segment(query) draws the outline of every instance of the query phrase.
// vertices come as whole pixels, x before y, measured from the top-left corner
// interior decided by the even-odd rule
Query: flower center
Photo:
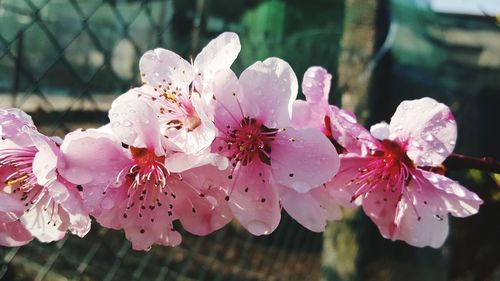
[[[229,156],[234,166],[239,162],[244,166],[249,164],[256,158],[260,159],[263,163],[270,165],[271,163],[271,144],[275,137],[278,129],[271,129],[266,127],[255,119],[248,117],[244,117],[240,123],[240,127],[228,132],[224,139],[227,144],[226,150],[229,152]],[[219,147],[219,150],[223,150],[223,147]]]
[[[357,176],[350,182],[357,185],[357,189],[352,198],[353,201],[360,196],[368,193],[376,188],[380,188],[385,192],[387,191],[403,193],[404,187],[408,186],[411,179],[411,171],[415,169],[415,165],[411,159],[407,156],[405,148],[400,143],[386,139],[381,142],[381,146],[382,150],[375,151],[372,153],[371,160],[364,168],[358,168]]]
[[[118,175],[115,183],[117,187],[124,185],[127,190],[127,210],[133,209],[137,210],[139,218],[142,218],[144,210],[154,210],[162,205],[169,193],[174,197],[175,195],[167,185],[167,180],[170,174],[164,164],[165,160],[165,156],[157,156],[154,151],[146,148],[139,148],[131,146],[129,148],[132,155],[133,164],[123,169]],[[122,215],[127,218],[127,211]]]
[[[35,148],[29,147],[25,148],[18,148],[0,149],[0,169],[7,169],[7,176],[3,179],[5,186],[4,188],[11,190],[13,192],[20,191],[25,192],[29,192],[37,183],[36,177],[34,175],[32,169],[32,165],[34,157],[37,151]]]

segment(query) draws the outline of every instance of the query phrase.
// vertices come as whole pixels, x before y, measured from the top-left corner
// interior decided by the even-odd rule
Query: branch
[[[481,158],[468,156],[454,153],[453,153],[443,162],[443,166],[448,170],[472,169],[476,169],[484,171],[489,172],[500,174],[500,162],[496,160],[492,157],[485,157]]]

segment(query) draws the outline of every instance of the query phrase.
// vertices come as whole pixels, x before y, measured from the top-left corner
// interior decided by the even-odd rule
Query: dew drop
[[[252,220],[247,223],[246,226],[249,232],[255,235],[265,235],[270,233],[271,231],[271,226],[266,223],[262,221],[256,220]]]
[[[427,134],[427,136],[425,138],[426,141],[430,142],[434,140],[434,138],[432,134]]]
[[[126,120],[123,122],[123,126],[127,127],[131,127],[132,126],[132,122],[128,120]]]
[[[452,139],[449,143],[451,144],[449,145],[454,145],[457,143],[453,140]]]
[[[110,116],[114,118],[120,117],[119,116],[119,114],[118,113],[114,113]]]
[[[116,121],[117,122],[113,122],[112,125],[113,128],[116,128],[120,126],[120,122]]]

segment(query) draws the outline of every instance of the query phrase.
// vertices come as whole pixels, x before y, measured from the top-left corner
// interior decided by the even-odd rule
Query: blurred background
[[[107,122],[107,111],[112,100],[131,87],[139,85],[138,60],[144,51],[157,47],[167,48],[187,58],[198,53],[205,44],[223,31],[238,32],[243,48],[233,68],[238,73],[255,61],[272,56],[281,57],[290,63],[300,80],[307,67],[317,64],[327,68],[334,76],[331,102],[356,112],[360,120],[367,125],[389,119],[400,101],[429,95],[451,107],[458,121],[459,135],[456,152],[480,157],[488,155],[500,159],[498,144],[500,92],[500,0],[157,0],[0,0],[0,107],[20,107],[30,114],[42,133],[62,136],[73,129],[99,126]],[[85,239],[70,237],[53,244],[32,243],[20,248],[0,248],[0,279],[7,280],[393,280],[500,280],[500,203],[499,175],[470,170],[451,173],[450,176],[480,195],[485,201],[479,214],[466,219],[452,219],[449,238],[441,249],[416,249],[403,243],[384,240],[370,221],[359,211],[345,211],[345,220],[331,223],[323,235],[306,231],[285,214],[278,229],[268,237],[253,237],[235,223],[207,237],[184,236],[184,242],[177,248],[155,247],[149,252],[132,251],[122,232],[102,229],[96,224]]]

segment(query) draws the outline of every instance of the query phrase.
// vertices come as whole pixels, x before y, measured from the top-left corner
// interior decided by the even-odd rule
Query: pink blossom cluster
[[[82,237],[89,231],[92,217],[103,227],[122,230],[135,250],[148,250],[155,244],[174,246],[181,244],[180,225],[186,232],[203,236],[220,229],[234,219],[253,235],[270,234],[277,228],[283,209],[298,222],[311,231],[322,232],[329,221],[342,219],[341,207],[361,207],[387,239],[407,241],[410,245],[441,247],[448,233],[448,214],[459,217],[475,214],[482,202],[478,196],[430,167],[438,167],[453,150],[457,134],[455,120],[448,107],[430,98],[401,102],[389,124],[380,123],[366,130],[351,113],[328,104],[331,76],[324,68],[312,67],[304,74],[302,89],[307,100],[297,100],[298,86],[297,77],[288,63],[276,57],[254,63],[237,76],[230,68],[240,50],[238,35],[227,32],[211,41],[191,63],[167,49],[150,50],[143,55],[139,63],[143,85],[120,95],[111,105],[108,125],[95,129],[82,129],[69,133],[62,139],[47,137],[38,132],[30,117],[19,109],[0,109],[0,246],[17,246],[25,244],[35,238],[45,243],[62,239],[67,231]]]

